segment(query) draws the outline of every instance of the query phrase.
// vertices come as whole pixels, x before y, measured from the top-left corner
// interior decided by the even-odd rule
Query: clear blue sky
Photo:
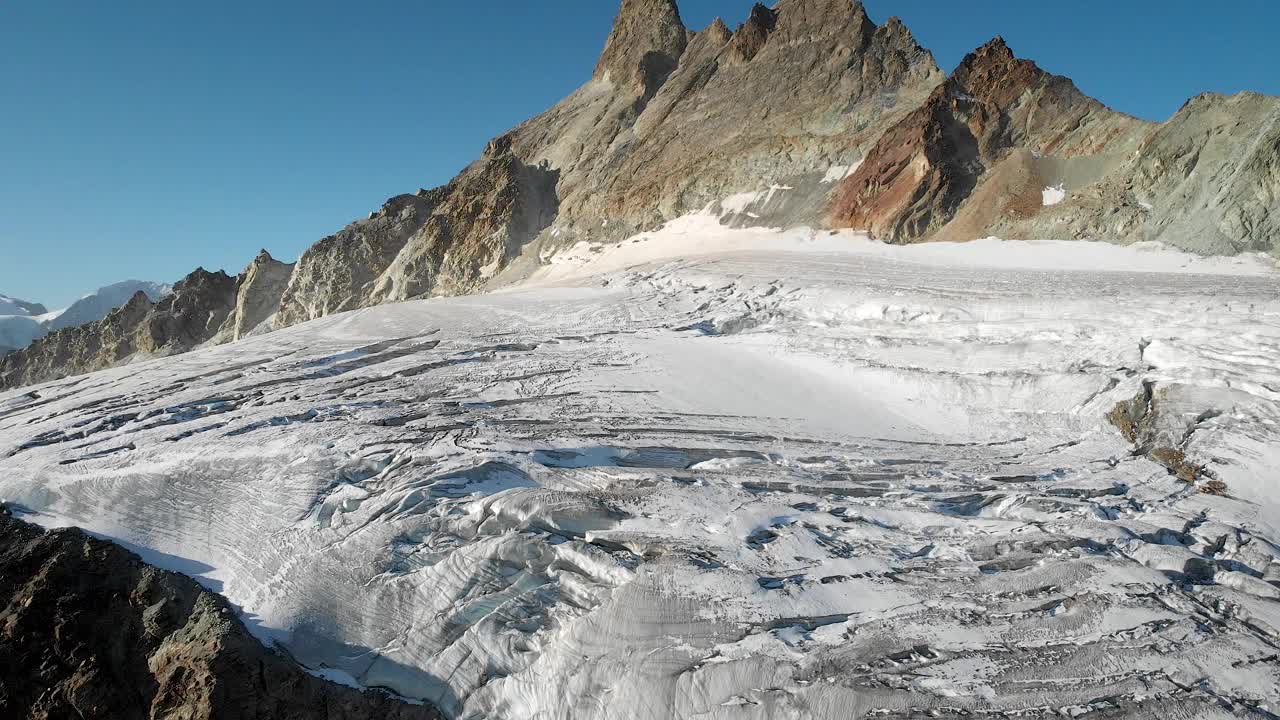
[[[172,2],[133,0],[5,0],[0,8],[0,292],[58,307],[103,284],[129,278],[172,281],[199,265],[238,272],[262,246],[281,259],[294,259],[306,246],[375,208],[388,196],[444,183],[482,149],[486,140],[551,104],[588,78],[618,5],[612,0],[475,0],[466,3],[311,0]],[[1204,90],[1280,92],[1280,3],[1273,0],[1080,0],[1040,4],[1007,0],[866,0],[874,21],[899,14],[948,71],[970,49],[1001,33],[1017,53],[1076,80],[1082,89],[1116,108],[1151,119],[1166,119],[1188,96]],[[698,29],[720,14],[731,26],[746,18],[750,0],[681,0],[686,24]]]

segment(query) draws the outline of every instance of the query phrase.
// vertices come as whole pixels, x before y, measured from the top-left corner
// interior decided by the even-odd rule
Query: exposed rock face
[[[1199,486],[1202,492],[1218,493],[1226,489],[1212,471],[1188,456],[1188,444],[1198,425],[1221,414],[1219,410],[1205,409],[1206,403],[1195,388],[1176,384],[1157,387],[1153,382],[1147,382],[1140,393],[1131,399],[1117,404],[1108,415],[1108,419],[1134,446],[1134,454],[1145,456],[1162,465],[1174,476],[1186,483]]]
[[[777,14],[771,9],[758,3],[753,7],[749,18],[730,38],[725,60],[729,64],[739,64],[749,62],[761,51],[777,24]]]
[[[313,677],[287,659],[267,650],[250,635],[224,599],[202,589],[189,578],[153,568],[122,548],[71,529],[48,532],[14,519],[0,506],[0,715],[11,719],[98,718],[182,718],[187,720],[422,719],[441,717],[431,707],[403,704],[379,692],[362,692]]]
[[[482,157],[447,186],[391,199],[378,213],[311,247],[302,257],[281,302],[276,325],[286,326],[345,310],[433,294],[454,294],[474,289],[555,219],[558,203],[555,192],[558,175],[546,166],[528,166],[512,153],[509,137],[493,140]]]
[[[399,301],[430,294],[460,294],[477,288],[555,219],[558,208],[556,193],[558,174],[544,164],[535,167],[525,164],[511,150],[510,139],[505,136],[492,141],[481,159],[465,170],[453,183],[426,223],[406,244],[377,282],[365,304]]]
[[[1053,237],[1094,238],[1121,241],[1156,240],[1204,254],[1232,254],[1248,250],[1280,254],[1280,98],[1242,92],[1232,97],[1206,93],[1191,100],[1169,121],[1153,129],[1126,161],[1098,182],[1066,187],[1072,192],[1064,202],[1026,220],[1014,218],[992,224],[992,232],[1008,237]]]
[[[688,35],[674,0],[623,0],[615,25],[593,75],[596,80],[612,84],[622,91],[646,99],[652,96],[675,69],[688,43]]]
[[[899,22],[875,27],[860,4],[839,0],[785,0],[772,10],[758,6],[745,24],[731,34],[721,21],[692,36],[671,75],[638,110],[634,94],[595,79],[542,115],[511,132],[513,152],[529,164],[544,162],[559,172],[559,215],[554,225],[526,255],[580,240],[617,240],[686,213],[698,211],[731,195],[777,187],[796,191],[771,192],[767,201],[747,203],[738,214],[765,223],[804,222],[820,216],[828,187],[819,183],[831,166],[856,162],[890,124],[918,105],[943,78],[931,55],[920,47]],[[623,31],[623,15],[613,37]]]
[[[1030,61],[1018,59],[1000,37],[967,56],[950,78],[931,93],[926,103],[885,133],[856,172],[840,184],[831,207],[831,224],[868,230],[881,239],[900,242],[951,234],[945,229],[963,203],[970,199],[986,172],[1011,156],[1011,151],[1022,150],[1037,158],[1051,157],[1065,160],[1102,154],[1121,156],[1136,145],[1147,124],[1113,111],[1079,92],[1070,80],[1044,72]],[[986,194],[979,212],[998,218],[1025,198],[1021,186],[1008,192]],[[989,224],[982,219],[965,218],[966,226],[959,234]]]
[[[412,195],[394,196],[367,219],[354,222],[335,235],[325,238],[308,248],[299,260],[291,281],[281,300],[276,322],[283,327],[334,313],[361,307],[367,298],[373,283],[390,265],[408,240],[426,221],[438,203],[447,193],[447,187]]]
[[[250,265],[238,276],[235,306],[213,339],[216,343],[237,341],[261,328],[265,331],[271,329],[263,324],[269,325],[280,305],[281,300],[292,276],[294,265],[278,262],[266,250],[262,250]]]
[[[200,268],[175,284],[173,293],[153,304],[144,292],[139,291],[124,306],[114,310],[99,322],[64,329],[41,338],[22,350],[11,353],[0,360],[0,387],[12,387],[36,383],[113,366],[138,357],[167,355],[187,351],[209,340],[223,324],[234,307],[236,296],[236,280],[221,272],[212,273]]]

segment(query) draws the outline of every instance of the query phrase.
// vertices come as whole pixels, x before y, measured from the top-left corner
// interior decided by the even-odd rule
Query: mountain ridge
[[[1206,255],[1280,251],[1280,97],[1198,95],[1166,123],[1151,123],[1114,111],[1015,53],[999,36],[974,51],[948,76],[897,17],[876,26],[861,3],[847,0],[782,0],[771,8],[758,3],[733,31],[719,18],[698,32],[686,29],[675,0],[624,0],[589,81],[557,104],[491,141],[480,157],[444,186],[393,197],[380,209],[312,245],[290,269],[273,266],[271,283],[224,282],[202,302],[210,308],[253,307],[254,326],[222,331],[229,311],[198,321],[143,353],[121,348],[78,352],[85,360],[69,364],[56,360],[56,343],[38,344],[0,360],[0,388],[38,382],[159,353],[167,354],[363,307],[429,296],[466,294],[517,280],[553,254],[581,242],[611,244],[689,213],[714,212],[726,224],[860,229],[888,242],[1047,237],[1125,242],[1156,240]],[[120,332],[105,321],[85,329],[73,344],[106,348]],[[165,311],[147,310],[130,315],[135,331]]]

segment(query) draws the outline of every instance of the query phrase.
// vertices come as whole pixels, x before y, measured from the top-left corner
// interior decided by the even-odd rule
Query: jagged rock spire
[[[610,82],[622,89],[650,98],[675,69],[688,43],[688,34],[674,0],[623,0],[613,28],[593,75],[594,79]]]
[[[1022,94],[1055,78],[1042,70],[1032,61],[1018,58],[1002,37],[997,36],[967,55],[953,73],[950,82],[953,87],[964,94],[977,96],[1004,109]],[[1078,90],[1070,95],[1079,95]]]
[[[718,16],[699,34],[711,37],[717,45],[722,45],[728,42],[732,34],[722,18]]]
[[[847,0],[783,0],[774,7],[778,17],[777,32],[782,42],[789,44],[810,41],[835,35],[842,35],[857,39],[860,45],[870,38],[876,27],[867,14],[862,2]]]
[[[729,57],[732,61],[741,62],[748,62],[758,54],[777,25],[777,16],[774,11],[760,3],[756,3],[753,7],[748,20],[734,33],[729,51]]]
[[[1017,60],[1012,50],[1001,36],[997,36],[965,56],[953,74],[957,80],[963,82],[973,73],[994,69],[1008,70],[1016,64]]]

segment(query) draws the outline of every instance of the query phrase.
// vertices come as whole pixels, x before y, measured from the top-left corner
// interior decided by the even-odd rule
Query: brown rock
[[[188,577],[158,570],[118,546],[67,528],[48,532],[15,519],[0,506],[0,716],[17,720],[51,720],[64,718],[222,720],[424,720],[441,717],[432,707],[406,704],[377,691],[362,692],[313,677],[291,661],[263,647],[248,632],[224,599],[203,589]]]
[[[999,36],[966,57],[950,78],[935,89],[923,106],[908,115],[878,141],[856,173],[843,181],[834,193],[828,221],[834,226],[868,230],[876,237],[895,242],[914,242],[938,235],[979,185],[985,173],[1019,148],[1040,157],[1050,155],[1065,159],[1094,154],[1129,143],[1146,129],[1145,123],[1108,109],[1079,92],[1068,79],[1046,73],[1030,61],[1018,59]],[[1025,213],[1027,193],[1036,188],[1022,187],[987,192],[976,216],[967,217],[957,234],[979,237],[995,216],[1005,213],[1017,202]],[[1026,175],[1040,180],[1038,172]]]

